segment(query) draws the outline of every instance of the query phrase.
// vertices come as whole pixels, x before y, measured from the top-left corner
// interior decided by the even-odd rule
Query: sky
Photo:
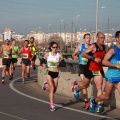
[[[64,31],[64,29],[69,32],[72,31],[72,21],[73,23],[73,27],[77,26],[78,31],[95,31],[96,11],[96,0],[0,0],[0,33],[4,32],[4,28],[10,28],[18,34],[24,34],[24,35],[30,32],[31,31],[38,31],[49,32],[51,26],[51,32],[60,32],[60,24],[61,26],[61,30]],[[120,29],[120,4],[120,0],[99,0],[98,15],[98,29],[101,30],[101,20],[102,22],[102,28],[103,32],[108,31],[109,28],[109,32],[115,32],[115,31]],[[100,7],[102,7],[105,6],[104,10]],[[65,28],[64,26],[65,23]]]

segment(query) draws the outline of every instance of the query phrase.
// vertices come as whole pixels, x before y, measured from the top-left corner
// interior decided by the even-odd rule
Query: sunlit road
[[[118,120],[120,117],[120,110],[106,109],[106,111],[100,114],[92,114],[88,111],[90,110],[86,110],[82,107],[84,106],[82,101],[77,101],[71,98],[64,97],[56,94],[55,96],[56,110],[57,111],[51,112],[49,109],[49,100],[48,96],[49,92],[47,91],[43,91],[39,85],[38,87],[36,75],[34,74],[37,74],[37,70],[33,71],[32,69],[31,72],[31,77],[30,79],[26,79],[26,84],[22,84],[21,79],[21,67],[17,67],[14,77],[15,78],[11,81],[8,80],[9,77],[4,78],[6,79],[5,85],[0,83],[0,120],[109,120],[115,118]],[[0,71],[1,73],[1,68]]]

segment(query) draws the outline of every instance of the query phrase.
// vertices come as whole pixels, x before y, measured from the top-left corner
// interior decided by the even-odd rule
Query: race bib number
[[[95,75],[101,75],[101,72],[99,71],[92,71],[92,74]]]
[[[51,61],[48,63],[48,66],[52,67],[56,67],[57,65],[56,64],[58,63]]]
[[[9,58],[9,55],[5,53],[4,54],[4,58]]]
[[[23,58],[27,59],[28,58],[28,54],[23,54]]]
[[[86,65],[88,61],[88,59],[84,58],[82,58],[82,64]]]

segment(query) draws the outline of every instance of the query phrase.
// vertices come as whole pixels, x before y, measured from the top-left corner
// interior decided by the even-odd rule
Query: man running
[[[5,82],[4,77],[5,79],[5,72],[7,76],[9,74],[9,70],[11,62],[12,48],[10,44],[10,42],[7,38],[7,40],[5,40],[5,44],[3,45],[2,46],[1,52],[2,54],[2,62],[3,66],[2,71],[2,81],[0,82],[4,83]]]
[[[104,72],[102,68],[102,60],[105,54],[105,48],[104,44],[105,36],[102,32],[98,32],[96,36],[97,42],[94,43],[90,45],[91,46],[87,48],[82,54],[82,56],[88,59],[88,69],[86,70],[85,71],[83,82],[75,86],[74,88],[76,92],[79,90],[81,90],[88,87],[91,79],[93,76],[96,85],[97,91],[97,96],[101,95],[102,93],[102,86],[103,82]],[[97,111],[98,113],[102,111],[103,109],[103,105],[102,107],[101,102],[99,102],[97,107]],[[91,111],[91,106],[90,109]]]
[[[38,49],[34,41],[35,40],[33,36],[32,38],[31,36],[29,46],[30,46],[33,52],[32,57],[31,63],[32,63],[33,70],[37,69],[36,68],[35,63],[36,58],[36,54]]]
[[[87,66],[88,59],[85,58],[81,56],[82,52],[86,50],[90,45],[90,39],[91,41],[90,35],[91,34],[87,33],[83,36],[84,44],[78,46],[73,53],[72,56],[74,59],[74,60],[78,60],[79,59],[79,72],[81,80],[83,81],[83,78],[85,73],[85,69]],[[88,97],[87,93],[87,89],[83,89],[82,92],[84,97],[85,105],[85,109],[88,109],[89,107]],[[77,56],[78,52],[79,54],[79,58]],[[79,93],[78,94],[79,96]]]
[[[102,62],[103,64],[104,65],[108,67],[108,70],[107,70],[105,78],[106,78],[105,89],[105,93],[100,95],[95,99],[96,98],[91,98],[91,108],[94,112],[95,110],[95,108],[97,104],[96,103],[100,101],[107,100],[109,99],[113,89],[115,83],[116,85],[117,90],[118,88],[119,95],[120,93],[120,31],[117,31],[115,35],[116,41],[116,45],[115,45],[110,49],[109,50],[106,54]]]
[[[16,46],[16,40],[14,38],[12,41],[12,46],[11,44],[12,48],[12,56],[10,68],[10,76],[9,80],[12,80],[13,79],[13,75],[15,70],[15,68],[17,64],[18,59],[17,61],[18,55],[18,46]]]
[[[22,82],[25,83],[25,74],[26,72],[28,79],[30,75],[30,68],[32,55],[30,54],[32,54],[32,50],[31,47],[28,46],[29,42],[30,41],[26,40],[24,42],[24,46],[20,49],[19,54],[19,56],[22,52]]]

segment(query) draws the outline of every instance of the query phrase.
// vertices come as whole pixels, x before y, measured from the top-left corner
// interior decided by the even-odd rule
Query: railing
[[[67,67],[59,67],[60,71],[65,72],[77,73],[76,74],[79,72],[78,64],[78,61],[72,60],[72,58],[71,54],[63,54],[64,60],[65,58],[66,66]],[[40,61],[40,66],[41,64],[41,59],[43,58],[43,54],[40,54],[39,52],[38,57]]]

